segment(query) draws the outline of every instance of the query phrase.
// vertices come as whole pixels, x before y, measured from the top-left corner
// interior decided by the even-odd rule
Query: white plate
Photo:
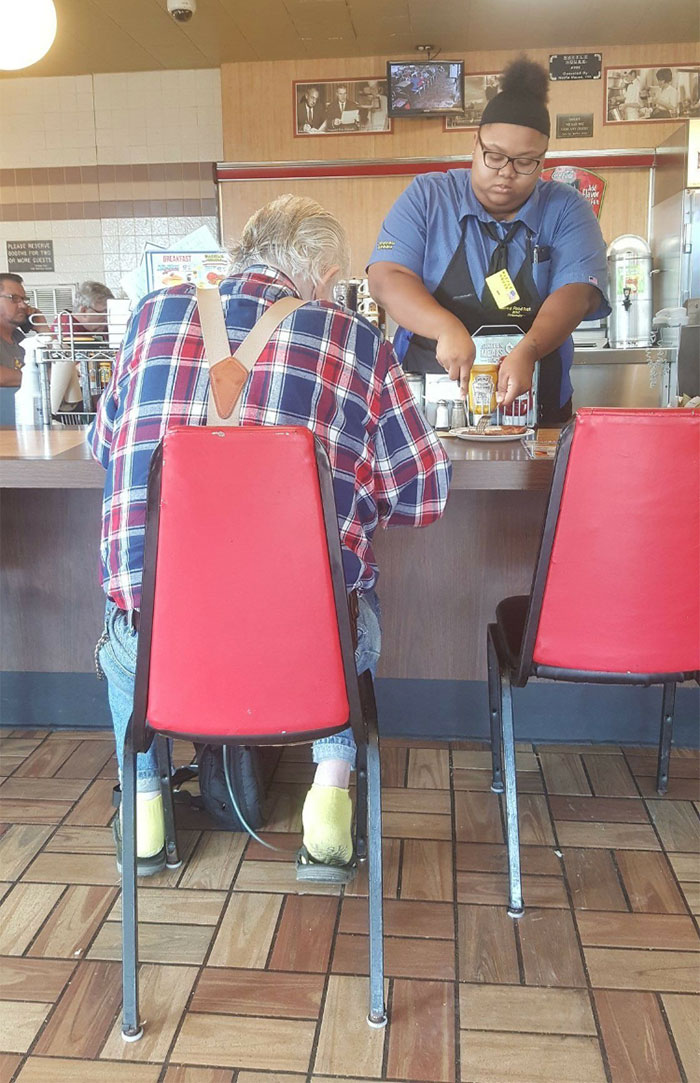
[[[451,429],[447,435],[466,440],[490,443],[496,443],[520,440],[534,435],[534,429],[529,428],[523,433],[506,433],[491,436],[479,433],[475,429],[469,428]]]

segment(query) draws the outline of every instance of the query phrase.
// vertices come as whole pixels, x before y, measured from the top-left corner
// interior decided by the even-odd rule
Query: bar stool
[[[138,1002],[138,929],[135,842],[135,755],[169,736],[207,743],[278,744],[313,740],[352,727],[358,747],[356,846],[358,857],[369,857],[369,1024],[381,1027],[387,1022],[384,1000],[380,770],[376,706],[370,673],[357,675],[354,664],[353,633],[344,576],[330,466],[326,451],[307,428],[257,427],[181,427],[168,432],[154,454],[149,475],[142,605],[140,619],[134,707],[125,740],[123,775],[123,861],[122,886],[123,1038],[134,1042],[143,1035]],[[166,800],[166,841],[169,861],[177,862],[171,804]]]
[[[530,594],[502,600],[487,631],[488,681],[494,792],[505,793],[509,874],[509,914],[515,918],[523,914],[516,779],[512,687],[524,687],[530,678],[608,684],[663,686],[657,781],[658,794],[666,793],[677,682],[700,678],[700,410],[646,410],[581,408],[560,437],[543,531]]]

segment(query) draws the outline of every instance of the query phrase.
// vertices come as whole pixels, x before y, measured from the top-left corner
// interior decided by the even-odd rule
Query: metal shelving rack
[[[92,345],[64,338],[63,342],[53,342],[37,350],[36,357],[40,374],[42,427],[50,428],[53,420],[69,427],[89,424],[95,416],[94,403],[107,385],[118,350],[104,346]],[[82,397],[82,410],[51,412],[50,366],[57,362],[71,362],[77,366]]]

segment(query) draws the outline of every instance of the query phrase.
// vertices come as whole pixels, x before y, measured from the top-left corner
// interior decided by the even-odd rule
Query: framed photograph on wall
[[[605,68],[605,124],[665,121],[700,116],[700,64],[682,64],[673,66],[662,65],[642,68]]]
[[[333,81],[293,82],[294,134],[300,137],[337,134],[370,134],[391,133],[392,122],[388,115],[387,78],[356,79]]]
[[[463,113],[447,116],[444,123],[444,130],[471,129],[478,127],[484,109],[489,100],[499,92],[500,73],[489,72],[464,75],[464,92],[465,108]]]

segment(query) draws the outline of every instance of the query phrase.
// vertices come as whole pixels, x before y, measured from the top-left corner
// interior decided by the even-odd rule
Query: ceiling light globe
[[[18,70],[34,64],[46,54],[53,43],[56,34],[57,20],[56,11],[53,0],[0,0],[0,70]]]

